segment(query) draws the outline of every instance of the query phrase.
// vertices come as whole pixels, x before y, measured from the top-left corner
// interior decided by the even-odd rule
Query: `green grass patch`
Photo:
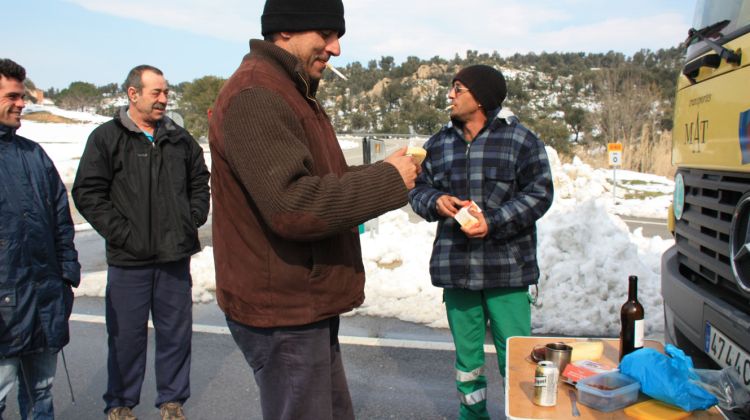
[[[46,111],[41,111],[21,115],[23,120],[33,121],[43,123],[57,123],[78,124],[83,122],[76,120],[64,117],[58,115],[52,114]]]
[[[637,186],[648,185],[664,185],[663,183],[647,181],[643,180],[621,180],[617,182],[620,184]]]
[[[654,191],[643,191],[629,190],[624,196],[625,199],[640,199],[653,198],[668,195],[663,193]]]

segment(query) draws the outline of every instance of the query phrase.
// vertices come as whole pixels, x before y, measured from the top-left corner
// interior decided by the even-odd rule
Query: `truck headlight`
[[[683,214],[684,207],[685,201],[685,190],[684,181],[683,177],[681,173],[677,173],[675,177],[675,186],[673,196],[672,212],[674,216],[675,220],[680,220]]]

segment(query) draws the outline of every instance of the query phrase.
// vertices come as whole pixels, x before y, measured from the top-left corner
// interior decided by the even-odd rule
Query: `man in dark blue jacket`
[[[25,69],[10,59],[0,59],[0,329],[0,419],[4,410],[6,397],[17,377],[19,381],[19,404],[23,420],[30,414],[36,419],[52,419],[54,415],[51,388],[56,369],[57,353],[69,340],[68,320],[73,302],[72,288],[80,283],[80,269],[74,244],[74,229],[69,208],[66,190],[53,163],[38,144],[15,134],[24,106]]]
[[[544,144],[529,130],[508,113],[500,113],[506,94],[506,83],[501,73],[490,66],[476,65],[464,68],[455,76],[448,97],[452,100],[451,122],[424,143],[427,153],[422,172],[409,196],[414,211],[429,221],[439,221],[430,264],[432,285],[444,288],[443,298],[456,349],[456,383],[459,391],[461,419],[489,419],[486,408],[486,380],[483,374],[485,333],[488,319],[496,349],[500,373],[505,376],[505,341],[509,336],[530,335],[531,321],[528,285],[536,284],[540,273],[536,257],[536,222],[551,206],[553,198],[553,181]],[[466,205],[475,223],[459,223],[457,213]],[[482,212],[474,211],[475,204]]]
[[[125,82],[129,105],[120,109],[113,119],[103,124],[91,133],[81,159],[72,192],[77,209],[105,239],[108,268],[106,295],[106,319],[108,335],[108,386],[104,397],[108,418],[114,420],[133,420],[132,407],[138,405],[146,364],[147,324],[151,312],[155,329],[156,346],[155,365],[157,392],[156,406],[160,408],[163,419],[184,419],[182,406],[190,394],[189,378],[191,349],[192,307],[190,256],[200,251],[198,229],[207,219],[209,208],[209,173],[204,161],[202,148],[186,130],[164,115],[168,99],[168,85],[161,71],[153,66],[141,65],[131,70]]]

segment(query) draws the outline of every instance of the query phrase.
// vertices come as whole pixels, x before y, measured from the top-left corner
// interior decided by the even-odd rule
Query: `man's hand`
[[[421,171],[421,167],[415,164],[411,156],[406,156],[407,147],[403,147],[385,158],[384,162],[391,164],[397,169],[402,178],[402,179],[408,190],[415,188],[415,180],[417,176]]]
[[[479,212],[475,211],[473,207],[469,207],[469,213],[477,219],[477,223],[462,227],[461,230],[465,233],[467,237],[472,238],[483,238],[488,235],[489,229],[483,212]]]
[[[447,195],[443,195],[438,198],[436,205],[436,209],[439,215],[446,217],[454,217],[459,210],[467,203],[467,201],[461,200],[454,196]]]

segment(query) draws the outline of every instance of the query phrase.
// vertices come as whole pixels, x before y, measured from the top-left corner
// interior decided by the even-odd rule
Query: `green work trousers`
[[[456,349],[456,383],[461,402],[460,409],[460,419],[490,419],[486,407],[486,392],[487,382],[483,372],[485,358],[484,345],[488,320],[497,354],[498,364],[501,376],[505,377],[505,362],[506,338],[513,336],[528,336],[531,332],[531,314],[530,301],[527,287],[520,288],[499,288],[474,291],[463,289],[445,289],[443,296],[450,328]]]

